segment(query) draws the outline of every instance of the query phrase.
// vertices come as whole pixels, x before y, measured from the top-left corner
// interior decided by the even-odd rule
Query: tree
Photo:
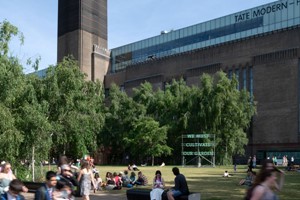
[[[0,130],[1,146],[0,144],[2,150],[0,154],[2,159],[9,160],[15,164],[20,152],[20,147],[24,138],[23,132],[19,130],[16,125],[16,117],[18,114],[17,110],[22,103],[23,102],[22,98],[24,89],[26,87],[25,82],[25,78],[22,72],[22,68],[19,63],[17,58],[8,55],[9,49],[9,44],[13,36],[22,35],[15,26],[11,25],[9,22],[5,21],[0,24],[0,111],[1,121]]]
[[[132,152],[135,156],[139,156],[143,158],[151,156],[152,160],[152,166],[154,166],[154,157],[159,157],[163,155],[170,155],[172,149],[166,144],[167,138],[167,126],[160,127],[158,122],[156,122],[153,118],[149,117],[143,117],[134,122],[134,127],[131,134],[131,138],[125,137],[126,144],[132,147]]]
[[[104,123],[103,94],[103,88],[100,82],[85,81],[85,75],[80,70],[77,62],[71,58],[66,58],[56,66],[48,68],[46,77],[42,78],[42,83],[44,86],[40,91],[40,102],[45,101],[49,103],[49,109],[47,115],[48,119],[52,125],[53,129],[52,136],[53,141],[58,153],[63,153],[75,157],[81,157],[96,150],[97,144],[97,137]]]
[[[118,162],[124,157],[124,153],[128,154],[132,151],[132,147],[125,146],[123,138],[130,137],[128,136],[133,129],[133,125],[140,117],[145,115],[146,111],[145,106],[137,103],[130,97],[126,93],[121,91],[117,85],[113,84],[110,90],[107,100],[106,112],[105,125],[101,133],[101,139],[100,143],[104,144],[111,157],[111,162]]]
[[[202,90],[201,88],[202,94],[199,104],[200,108],[199,119],[202,125],[202,131],[208,133],[216,134],[216,154],[219,161],[223,164],[231,163],[232,156],[236,153],[243,154],[244,152],[244,148],[248,141],[245,131],[250,126],[251,117],[256,113],[255,105],[251,100],[247,91],[239,91],[237,88],[237,81],[235,77],[231,80],[227,78],[226,74],[222,72],[218,72],[214,77],[207,75],[202,76],[201,80]]]
[[[24,41],[24,37],[22,32],[20,32],[16,26],[14,26],[7,21],[5,19],[4,21],[0,23],[0,56],[7,56],[7,55],[9,51],[9,44],[13,36],[18,36],[21,43],[22,45]]]

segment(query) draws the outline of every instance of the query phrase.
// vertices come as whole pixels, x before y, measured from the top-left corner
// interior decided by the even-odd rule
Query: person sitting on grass
[[[132,171],[130,177],[129,176],[130,180],[130,184],[134,184],[136,180],[136,176],[135,172]]]
[[[141,173],[143,172],[139,171],[138,174],[138,176],[137,180],[133,183],[136,185],[140,185],[144,186],[148,184],[148,181],[145,175]]]
[[[122,186],[124,187],[131,188],[132,186],[131,181],[128,175],[128,171],[126,170],[125,169],[121,179],[123,183]]]
[[[228,174],[230,173],[226,170],[223,175],[223,177],[231,177],[233,175],[230,174]]]
[[[134,163],[131,167],[133,171],[139,171],[138,167],[137,167]]]
[[[101,177],[100,177],[99,173],[95,173],[94,178],[95,182],[95,186],[94,190],[100,191],[101,189],[102,191],[102,186],[103,182]]]
[[[122,188],[122,181],[120,177],[117,172],[114,172],[113,174],[113,178],[115,185],[116,186],[112,189],[117,190],[118,190]]]
[[[253,183],[255,179],[256,173],[257,172],[252,171],[248,171],[247,174],[246,178],[241,180],[240,179],[239,185],[241,185],[250,186],[248,187],[252,186]]]
[[[116,186],[113,175],[111,172],[107,172],[106,175],[106,180],[105,189],[108,190],[113,190]]]

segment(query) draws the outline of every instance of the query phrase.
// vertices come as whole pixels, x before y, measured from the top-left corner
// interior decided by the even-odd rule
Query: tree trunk
[[[32,151],[32,180],[34,183],[35,179],[35,175],[34,177],[35,171],[34,173],[35,169],[34,171],[35,167],[34,169],[35,163],[34,164],[35,160],[35,157],[34,159],[35,152],[35,148],[33,144]]]
[[[154,156],[152,156],[152,166],[154,166]]]

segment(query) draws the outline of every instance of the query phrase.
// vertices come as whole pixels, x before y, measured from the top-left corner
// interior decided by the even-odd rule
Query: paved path
[[[119,193],[114,193],[114,191],[106,192],[107,191],[102,192],[100,191],[95,194],[91,194],[90,196],[90,200],[127,200],[126,195],[126,194],[122,192],[123,193],[117,192]],[[22,195],[24,196],[26,200],[33,200],[34,198],[34,194],[32,193],[23,193]],[[82,200],[82,198],[78,197],[76,197],[75,200]]]

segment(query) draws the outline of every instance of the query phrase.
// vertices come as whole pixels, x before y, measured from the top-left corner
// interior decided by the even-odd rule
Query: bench
[[[37,189],[41,187],[43,184],[44,183],[38,182],[23,182],[26,187],[28,188],[28,192],[31,193],[35,193]]]
[[[299,165],[292,165],[291,170],[295,170],[295,171],[299,169]]]
[[[35,193],[37,189],[41,187],[41,185],[42,187],[44,183],[40,182],[23,182],[26,187],[28,188],[28,192],[31,193]],[[81,197],[80,192],[80,187],[77,187],[77,191],[76,189],[75,194],[74,196],[77,197]]]
[[[151,189],[141,188],[134,188],[126,191],[127,200],[150,200],[150,195]],[[188,195],[184,195],[174,198],[177,200],[200,200],[200,193],[191,193]],[[164,191],[163,195],[162,193],[162,200],[168,200],[167,195],[167,191]]]

